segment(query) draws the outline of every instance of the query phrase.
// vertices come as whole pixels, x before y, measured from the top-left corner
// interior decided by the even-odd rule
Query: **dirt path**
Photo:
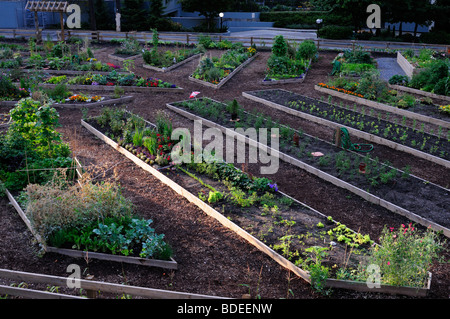
[[[131,198],[136,205],[140,215],[152,219],[156,231],[164,234],[174,249],[174,258],[179,264],[179,270],[172,272],[154,268],[91,260],[85,261],[48,253],[42,257],[36,256],[37,248],[25,225],[5,199],[0,199],[0,267],[10,269],[65,276],[68,264],[77,263],[97,280],[163,289],[238,298],[250,291],[252,297],[273,298],[319,299],[323,297],[312,291],[310,285],[300,279],[295,278],[275,262],[211,218],[125,158],[82,128],[80,124],[81,110],[60,110],[61,131],[76,155],[86,164],[92,163],[109,167],[117,165],[115,169],[107,172],[108,176],[113,176],[124,188],[125,195]],[[168,73],[158,73],[141,68],[142,58],[135,60],[136,74],[161,78],[186,89],[185,94],[151,93],[136,93],[136,100],[126,107],[149,120],[154,120],[158,110],[164,110],[171,116],[175,127],[191,127],[193,123],[165,109],[165,103],[187,99],[192,91],[200,91],[202,96],[207,96],[222,101],[237,99],[245,108],[258,110],[285,123],[300,127],[307,133],[329,140],[332,132],[327,128],[272,110],[242,97],[242,91],[266,89],[260,82],[263,78],[269,52],[262,52],[259,57],[218,90],[201,86],[188,81],[188,76],[194,69],[199,61],[192,61]],[[280,163],[280,171],[271,179],[276,180],[282,191],[360,232],[377,238],[385,225],[397,227],[409,220],[367,202],[346,191],[321,180],[288,164]],[[450,172],[437,165],[433,165],[392,150],[377,146],[374,154],[390,161],[398,168],[410,164],[414,174],[439,184],[450,181]],[[320,59],[310,70],[304,83],[284,85],[282,88],[316,98],[322,96],[312,88],[318,82],[325,82],[331,68],[331,62],[336,52],[321,52]],[[449,298],[450,268],[442,264],[433,267],[433,281],[429,298]],[[339,299],[400,298],[405,297],[340,290],[335,290],[332,296]],[[104,62],[110,62],[106,56],[114,50],[110,49],[96,57]],[[256,165],[250,165],[249,170],[256,175],[260,172]],[[96,115],[99,110],[90,110],[89,115]],[[291,288],[293,295],[288,293]]]

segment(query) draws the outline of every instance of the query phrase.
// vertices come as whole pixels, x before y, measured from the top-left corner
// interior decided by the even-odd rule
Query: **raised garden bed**
[[[263,85],[272,85],[281,84],[298,83],[302,83],[305,79],[310,66],[311,66],[311,61],[310,59],[308,66],[303,74],[301,74],[296,77],[280,78],[276,78],[276,79],[272,77],[266,76],[262,82]]]
[[[292,146],[292,136],[295,132],[293,129],[283,126],[281,136],[290,134],[290,137],[282,139],[280,150],[269,147],[270,154],[336,185],[352,192],[368,201],[386,208],[393,212],[404,216],[426,227],[430,226],[434,229],[443,231],[444,235],[450,238],[450,223],[448,217],[448,212],[445,207],[449,205],[449,190],[414,176],[407,173],[407,168],[400,170],[381,163],[379,159],[370,158],[370,155],[363,156],[359,153],[347,152],[332,144],[307,135],[301,132],[296,132],[299,136],[303,136],[298,146]],[[225,105],[215,104],[213,108],[220,116],[211,120],[206,113],[208,106],[214,100],[206,99],[207,104],[202,106],[202,115],[195,114],[185,103],[191,101],[184,101],[168,104],[169,109],[192,120],[201,120],[204,125],[217,128],[228,135],[241,138],[251,146],[265,148],[263,144],[242,135],[234,131],[235,125],[226,109]],[[239,127],[246,128],[247,121],[253,124],[258,122],[260,126],[270,128],[267,121],[249,113],[242,113]],[[358,173],[358,167],[361,162],[366,163],[372,173],[362,174]],[[326,156],[316,157],[310,155],[314,152],[321,152]],[[397,176],[391,179],[387,176]]]
[[[172,71],[173,70],[191,61],[201,57],[203,55],[200,53],[193,55],[179,62],[167,67],[161,67],[155,66],[145,63],[141,66],[144,68],[159,72],[163,72],[163,73]]]
[[[153,87],[148,87],[126,86],[117,86],[128,92],[162,92],[183,93],[185,89],[178,87],[173,88]],[[77,85],[67,85],[68,89],[78,91],[114,91],[116,86],[98,85]],[[49,88],[53,89],[57,86],[53,84],[40,84],[39,87],[45,88]]]
[[[141,54],[129,55],[117,54],[113,53],[115,54],[110,54],[109,53],[108,58],[119,61],[132,60],[133,60],[141,56]]]
[[[220,82],[214,83],[195,78],[193,74],[189,76],[189,80],[196,83],[217,89],[221,88],[226,82],[227,82],[237,73],[250,63],[259,55],[259,53],[255,53],[255,54],[251,56],[245,61],[241,64],[235,68],[227,75],[219,81]]]
[[[110,71],[87,71],[69,70],[63,69],[59,70],[45,69],[23,69],[22,71],[27,73],[42,72],[49,74],[62,75],[82,75],[87,73],[88,72],[94,72],[97,74],[106,75],[110,73]],[[119,74],[128,74],[131,72],[121,71],[115,71]]]
[[[410,119],[432,124],[445,128],[450,129],[450,116],[446,115],[439,111],[437,107],[432,108],[431,106],[422,108],[417,107],[413,107],[407,110],[386,104],[373,101],[357,96],[340,92],[336,90],[317,85],[313,87],[318,91],[333,96],[349,101],[350,101],[379,110],[406,117]],[[398,89],[398,85],[392,86],[391,84],[391,88]],[[416,93],[409,90],[403,90],[412,93]]]
[[[375,61],[369,52],[358,49],[353,50],[347,50],[338,54],[332,62],[333,67],[331,75],[343,77],[355,78],[359,78],[361,74],[369,70],[376,68],[376,63]]]
[[[433,99],[445,101],[450,102],[450,96],[448,96],[436,94],[422,90],[416,89],[401,85],[389,84],[389,87],[393,89],[419,95],[432,98]]]
[[[203,190],[210,189],[218,190],[225,193],[223,184],[209,175],[196,172],[189,172],[183,164],[183,169],[161,171],[153,167],[108,137],[93,126],[98,126],[95,121],[87,122],[82,120],[82,125],[94,135],[131,160],[137,165],[157,178],[176,192],[196,205],[206,213],[268,255],[281,265],[305,280],[311,282],[310,273],[297,266],[293,261],[299,257],[297,249],[304,245],[308,246],[323,243],[325,230],[335,231],[339,228],[344,229],[355,235],[351,230],[301,203],[280,192],[274,194],[275,198],[289,204],[265,213],[261,208],[255,210],[251,205],[243,209],[219,200],[214,203],[207,203],[206,198],[200,199]],[[424,287],[398,287],[387,285],[381,285],[378,289],[371,288],[364,282],[330,279],[326,279],[326,286],[363,291],[402,294],[414,296],[425,296],[429,290],[431,277],[430,275]],[[345,248],[339,242],[334,244],[329,262],[334,262],[345,254]],[[271,247],[275,247],[283,252],[282,256]],[[293,239],[297,237],[304,240],[297,243]],[[277,244],[276,238],[281,235],[281,243]],[[363,243],[360,247],[354,249],[363,249]],[[244,229],[249,229],[250,233]],[[199,196],[194,195],[196,192]]]
[[[163,260],[144,258],[127,256],[115,255],[90,251],[84,251],[73,249],[59,248],[48,246],[39,234],[35,230],[32,226],[30,221],[25,213],[11,193],[7,189],[6,192],[7,196],[19,215],[46,253],[54,253],[77,258],[102,260],[147,266],[156,267],[167,269],[172,269],[176,270],[178,266],[177,262],[172,258],[169,260]]]
[[[384,145],[394,149],[399,150],[444,166],[450,168],[450,143],[448,143],[449,136],[438,136],[429,134],[418,128],[414,129],[381,119],[381,113],[369,115],[365,115],[365,112],[359,113],[348,108],[335,106],[291,92],[279,89],[270,90],[247,92],[243,92],[243,96],[252,100],[280,110],[299,117],[330,127],[334,129],[342,127],[348,129],[351,135],[355,135],[368,141]]]
[[[160,79],[154,78],[143,78],[132,73],[128,74],[120,74],[115,71],[113,71],[106,75],[96,74],[89,74],[85,76],[79,76],[72,78],[68,78],[64,75],[47,78],[46,82],[39,85],[40,87],[47,88],[54,88],[57,84],[64,83],[66,84],[68,89],[76,91],[88,90],[91,91],[114,91],[117,86],[127,91],[142,92],[156,91],[165,92],[184,92],[184,89],[179,87],[174,84],[166,82]]]
[[[50,106],[58,108],[76,108],[74,109],[88,108],[109,105],[116,105],[130,102],[134,100],[134,96],[126,96],[118,98],[107,97],[102,100],[96,101],[82,102],[70,101],[66,101],[63,103],[55,103]],[[12,107],[18,103],[18,101],[0,101],[0,106],[8,106]]]
[[[413,75],[419,73],[420,71],[419,69],[414,66],[404,57],[400,51],[397,51],[397,62],[404,72],[408,77],[412,78]]]

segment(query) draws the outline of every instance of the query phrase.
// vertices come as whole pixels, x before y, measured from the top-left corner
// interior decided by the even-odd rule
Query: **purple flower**
[[[276,192],[278,191],[278,188],[276,183],[272,184],[268,183],[268,186]]]
[[[94,82],[91,83],[91,85],[99,85],[99,83],[94,81]]]

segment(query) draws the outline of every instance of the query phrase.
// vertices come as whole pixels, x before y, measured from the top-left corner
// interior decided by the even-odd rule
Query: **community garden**
[[[197,46],[159,42],[156,29],[152,40],[143,44],[131,38],[96,44],[85,40],[52,43],[49,39],[39,46],[32,40],[24,42],[4,41],[0,46],[0,170],[1,210],[0,268],[65,276],[68,264],[80,264],[84,277],[121,284],[226,298],[279,299],[448,298],[450,221],[449,214],[450,150],[448,56],[435,51],[400,52],[419,69],[411,78],[399,75],[384,82],[377,71],[376,54],[356,48],[345,50],[317,50],[313,41],[292,42],[278,35],[270,50],[225,40],[214,42],[205,35]],[[263,153],[277,157],[278,170],[264,175],[268,162]],[[223,143],[209,153],[209,142],[223,136]],[[229,150],[230,139],[234,153],[224,162],[217,156]],[[59,287],[64,293],[82,295],[86,292]],[[127,298],[131,296],[111,295],[100,293],[100,298]],[[380,288],[370,288],[374,275],[378,276]],[[193,140],[200,122],[202,140]],[[260,157],[250,157],[257,148]],[[216,137],[207,134],[213,127]],[[253,129],[260,134],[249,136]]]

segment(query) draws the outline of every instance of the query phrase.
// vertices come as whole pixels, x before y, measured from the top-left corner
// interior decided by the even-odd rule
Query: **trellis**
[[[42,36],[40,28],[39,30],[38,12],[55,12],[60,14],[61,32],[61,39],[63,42],[65,38],[64,33],[64,25],[63,14],[67,11],[68,1],[28,1],[26,4],[25,9],[34,12],[34,18],[36,30],[36,38],[38,43],[42,41]]]

